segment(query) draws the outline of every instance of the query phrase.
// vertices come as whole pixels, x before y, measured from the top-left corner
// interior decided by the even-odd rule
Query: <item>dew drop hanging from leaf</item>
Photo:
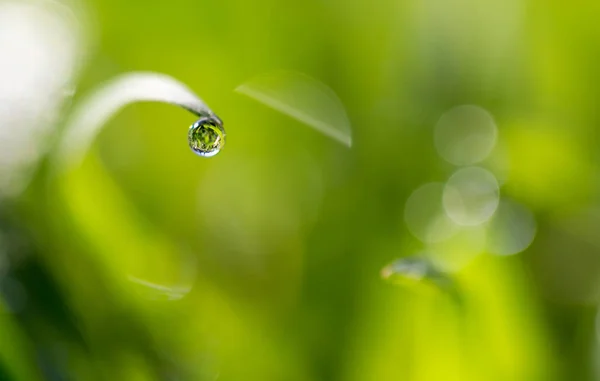
[[[128,242],[129,247],[138,247],[137,252],[153,264],[149,266],[141,265],[139,261],[126,260],[122,261],[112,259],[104,264],[127,278],[127,285],[135,290],[141,289],[145,297],[164,297],[168,300],[179,300],[191,291],[195,276],[187,273],[197,267],[187,261],[183,265],[184,272],[170,266],[171,260],[180,256],[178,248],[170,244],[161,232],[146,225],[140,230],[139,218],[102,165],[94,161],[87,165],[97,164],[89,170],[81,170],[80,165],[106,123],[125,107],[135,102],[159,102],[176,105],[196,115],[197,120],[187,132],[196,141],[195,152],[204,157],[215,156],[223,146],[225,135],[223,123],[203,101],[183,83],[165,74],[149,72],[134,72],[121,75],[104,84],[77,102],[65,121],[64,134],[58,142],[52,160],[54,175],[60,178],[59,192],[63,194],[65,206],[75,220],[80,222],[79,227],[91,241],[100,248],[105,248],[100,242],[107,227],[102,221],[119,220],[122,225],[128,227],[121,237]],[[98,200],[104,201],[100,211],[95,206]]]
[[[221,121],[218,117],[211,115],[200,119],[190,126],[188,134],[188,141],[191,149],[198,155],[204,157],[211,157],[219,153],[225,142],[225,131]]]
[[[150,72],[135,72],[122,75],[105,84],[78,103],[66,123],[65,133],[58,147],[56,160],[58,165],[63,171],[77,166],[85,155],[102,128],[116,113],[129,104],[137,102],[161,102],[177,105],[196,115],[201,119],[194,123],[188,132],[188,141],[194,152],[203,157],[210,157],[216,155],[224,145],[225,139],[225,133],[222,122],[206,104],[184,84],[167,75]]]

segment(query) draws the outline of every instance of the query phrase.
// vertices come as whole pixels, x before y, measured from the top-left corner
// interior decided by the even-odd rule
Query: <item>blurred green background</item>
[[[156,103],[131,104],[106,124],[80,168],[61,178],[52,173],[50,159],[43,159],[25,192],[0,204],[0,288],[4,307],[0,309],[0,380],[284,380],[288,381],[479,380],[600,380],[600,354],[595,321],[600,292],[600,167],[597,69],[600,63],[600,3],[592,1],[488,0],[411,1],[321,0],[286,1],[92,0],[71,5],[84,13],[90,41],[73,104],[106,80],[128,71],[160,71],[181,80],[203,98],[225,123],[227,143],[221,154],[209,159],[197,157],[187,147],[186,132],[195,117],[177,107]],[[498,256],[481,249],[466,264],[446,270],[456,283],[463,303],[458,306],[448,294],[418,282],[406,287],[381,280],[380,269],[396,259],[431,249],[411,234],[404,219],[408,196],[425,183],[444,182],[458,169],[438,155],[434,141],[435,124],[448,110],[464,104],[476,105],[491,115],[497,127],[497,143],[490,157],[480,164],[500,179],[500,197],[521,204],[534,215],[537,228],[534,242],[521,254]],[[344,105],[352,126],[354,146],[347,148],[295,120],[233,91],[255,75],[281,69],[303,72],[331,87]],[[460,254],[468,249],[460,242],[452,249]]]

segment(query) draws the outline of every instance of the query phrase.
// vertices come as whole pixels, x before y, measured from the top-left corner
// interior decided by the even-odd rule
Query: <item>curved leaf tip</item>
[[[279,71],[258,76],[237,87],[235,91],[245,95],[301,122],[312,127],[318,131],[349,147],[352,147],[352,136],[350,123],[345,108],[333,90],[321,82],[303,73],[284,71]]]
[[[75,165],[80,161],[103,126],[111,117],[124,107],[135,102],[161,102],[177,105],[199,116],[211,115],[218,119],[206,104],[186,86],[182,83],[168,75],[150,72],[136,72],[122,75],[110,81],[81,101],[67,121],[64,135],[58,147],[57,159],[59,167],[64,168]]]

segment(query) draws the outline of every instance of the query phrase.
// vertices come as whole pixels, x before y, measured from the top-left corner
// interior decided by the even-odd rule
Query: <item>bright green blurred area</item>
[[[134,104],[123,110],[106,126],[80,168],[65,176],[55,176],[45,162],[26,192],[12,205],[0,210],[0,233],[11,268],[5,276],[14,287],[2,287],[6,309],[0,313],[0,380],[244,380],[328,381],[441,380],[600,380],[599,356],[595,322],[600,292],[600,180],[597,67],[600,62],[600,3],[589,1],[570,3],[538,1],[415,0],[193,1],[89,0],[84,4],[95,39],[73,102],[107,80],[126,71],[160,71],[181,80],[203,98],[224,122],[228,141],[222,152],[210,160],[193,155],[187,145],[187,129],[195,117],[175,106],[153,103]],[[406,202],[413,191],[428,182],[445,182],[456,169],[436,153],[433,130],[440,117],[454,106],[475,104],[491,113],[499,131],[497,148],[482,165],[502,178],[500,194],[529,208],[537,221],[536,239],[525,252],[503,257],[484,252],[452,274],[464,303],[458,305],[444,292],[422,284],[394,285],[381,280],[380,269],[396,258],[414,255],[427,248],[408,231],[404,218]],[[346,148],[301,123],[232,91],[253,76],[279,69],[305,72],[333,89],[345,106],[353,129],[353,148]],[[452,250],[468,250],[460,240]]]

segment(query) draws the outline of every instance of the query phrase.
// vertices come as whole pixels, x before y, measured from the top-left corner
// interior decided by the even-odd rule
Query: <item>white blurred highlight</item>
[[[324,84],[305,74],[294,72],[280,71],[259,76],[237,87],[236,91],[256,100],[309,126],[349,147],[352,145],[352,135],[350,123],[344,107],[334,91]]]
[[[492,254],[501,255],[510,255],[520,253],[529,247],[534,240],[537,230],[537,225],[533,214],[524,206],[508,200],[504,199],[500,203],[498,209],[489,224],[489,228],[487,244],[488,251]]]
[[[156,297],[163,297],[167,299],[172,301],[181,299],[191,291],[192,287],[190,286],[167,286],[154,283],[150,282],[149,281],[131,276],[127,277],[131,282],[142,286],[146,289]]]
[[[455,165],[471,165],[480,162],[489,156],[496,143],[497,135],[497,129],[493,119],[489,113],[480,107],[471,105],[462,105],[454,108],[443,114],[435,126],[434,139],[435,146],[439,155],[448,162]]]
[[[405,222],[411,234],[424,243],[434,243],[446,240],[453,236],[459,230],[459,226],[444,213],[442,202],[442,197],[444,190],[444,185],[441,183],[428,183],[415,190],[408,198],[405,206],[404,215]]]
[[[147,274],[146,277],[136,272],[136,276],[129,274],[126,278],[132,283],[141,287],[137,289],[143,297],[152,300],[163,300],[174,301],[182,299],[192,290],[194,282],[197,276],[197,261],[195,257],[189,254],[182,254],[179,260],[181,264],[180,269],[171,274],[161,274],[164,276],[159,276],[160,280],[156,280],[157,274]],[[148,279],[149,276],[152,280]]]
[[[498,207],[499,199],[499,188],[498,183],[493,174],[483,168],[475,167],[470,167],[461,169],[455,172],[446,183],[443,193],[443,203],[444,209],[449,218],[459,225],[464,226],[473,226],[481,224],[490,219]]]
[[[72,12],[60,3],[48,0],[32,1],[19,0],[0,2],[0,198],[17,195],[26,186],[31,175],[33,165],[49,148],[49,142],[67,92],[72,92],[72,83],[77,70],[81,64],[85,41],[85,32]]]

